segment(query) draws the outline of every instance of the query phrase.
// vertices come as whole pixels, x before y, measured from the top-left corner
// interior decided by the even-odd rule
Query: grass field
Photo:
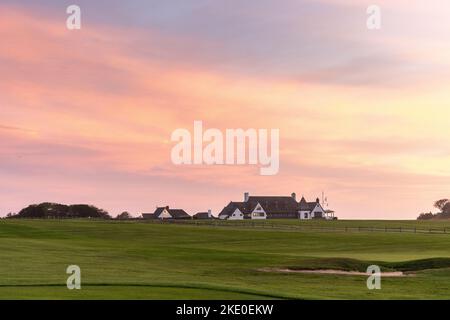
[[[386,232],[363,232],[276,230],[249,226],[244,228],[231,226],[182,225],[134,222],[67,220],[0,220],[0,299],[278,299],[450,299],[450,234],[433,234]],[[367,290],[365,276],[264,272],[259,270],[274,268],[362,270],[374,262],[386,270],[400,270],[414,273],[405,277],[382,278],[382,290]],[[433,228],[450,228],[450,222],[386,221],[273,221],[276,224],[315,224],[319,226],[367,226]],[[68,276],[65,272],[68,265],[79,265],[82,271],[82,289],[69,291],[65,285]]]

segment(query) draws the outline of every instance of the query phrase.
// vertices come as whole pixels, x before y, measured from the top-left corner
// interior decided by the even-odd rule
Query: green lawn
[[[450,234],[424,234],[389,232],[350,232],[281,230],[253,227],[179,225],[133,222],[65,220],[0,220],[0,299],[182,299],[271,299],[275,298],[316,299],[450,299]],[[371,291],[366,288],[366,277],[337,275],[261,272],[261,268],[326,268],[358,270],[376,262],[384,269],[414,271],[414,275],[398,278],[382,278],[382,290]],[[364,226],[383,225],[441,228],[450,226],[448,222],[386,221],[308,221],[307,224]],[[65,271],[68,265],[80,265],[82,272],[82,289],[70,291],[64,286],[67,278]],[[299,224],[303,221],[274,221],[280,224]]]
[[[390,232],[395,231],[399,231],[399,227],[406,231],[412,231],[416,228],[417,230],[426,231],[431,230],[433,232],[446,230],[446,232],[450,234],[450,220],[427,220],[423,221],[413,220],[336,220],[329,221],[325,220],[307,220],[285,219],[270,219],[268,220],[256,220],[230,221],[216,220],[212,223],[226,225],[228,224],[233,225],[237,223],[244,225],[258,226],[271,225],[280,226],[325,228],[330,229],[334,228],[338,229],[347,228],[353,229],[362,228],[360,229],[367,228],[383,229],[387,228]],[[211,223],[211,221],[205,220],[186,221],[186,222],[203,224]]]

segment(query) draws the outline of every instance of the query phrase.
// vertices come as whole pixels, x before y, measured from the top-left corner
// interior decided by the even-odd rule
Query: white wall
[[[300,219],[303,220],[308,220],[312,218],[310,212],[308,211],[300,211]],[[305,218],[305,213],[308,216],[306,217]]]
[[[162,213],[160,214],[158,218],[161,219],[168,219],[172,218],[172,217],[168,211],[166,210],[168,209],[164,209]]]
[[[320,212],[321,213],[323,218],[325,218],[325,212],[321,206],[320,204],[317,204],[313,211],[312,212],[312,217],[316,216],[314,215],[316,212]]]
[[[257,205],[251,214],[251,219],[261,220],[267,219],[267,215],[265,211],[259,203]]]
[[[244,216],[242,212],[238,209],[236,209],[233,213],[233,214],[229,216],[228,220],[243,220],[244,218]]]

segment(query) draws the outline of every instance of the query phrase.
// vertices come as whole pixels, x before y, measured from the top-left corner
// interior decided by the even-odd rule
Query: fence
[[[291,224],[273,223],[265,221],[254,222],[246,220],[239,221],[207,220],[196,220],[188,219],[178,220],[168,219],[164,220],[154,219],[138,219],[138,218],[123,220],[93,218],[89,219],[71,218],[49,218],[45,219],[41,218],[32,219],[28,218],[24,220],[61,220],[59,221],[70,220],[99,221],[108,221],[112,222],[117,221],[129,221],[150,223],[157,224],[179,224],[199,226],[229,227],[238,228],[270,229],[274,230],[297,231],[352,232],[382,232],[409,233],[432,234],[450,234],[450,227],[434,228],[420,228],[408,226],[393,227],[367,226],[331,226],[300,224]]]
[[[146,220],[152,223],[167,224],[178,224],[200,226],[228,227],[239,228],[271,229],[274,230],[299,231],[352,232],[363,232],[408,233],[433,234],[450,234],[450,228],[445,227],[441,228],[424,228],[410,227],[406,226],[402,227],[358,226],[330,226],[304,225],[298,225],[282,224],[266,222],[229,221],[225,221],[215,220],[211,221],[179,220]]]

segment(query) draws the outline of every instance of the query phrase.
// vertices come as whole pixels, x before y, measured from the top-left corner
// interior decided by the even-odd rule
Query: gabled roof
[[[161,215],[165,208],[167,210],[172,217],[173,218],[190,218],[191,216],[182,209],[172,209],[168,207],[159,207],[155,210],[154,215],[154,217],[157,218]]]
[[[190,218],[191,216],[182,209],[168,209],[169,212],[173,218]]]
[[[299,211],[310,211],[314,210],[317,205],[320,202],[314,201],[316,202],[307,202],[305,198],[303,196],[298,205],[299,209]]]
[[[155,217],[159,217],[160,215],[164,210],[165,209],[167,208],[165,207],[158,207],[153,214]]]
[[[230,202],[219,214],[219,216],[229,216],[233,214],[236,209],[239,209],[242,213],[246,213],[247,210],[244,202]]]

